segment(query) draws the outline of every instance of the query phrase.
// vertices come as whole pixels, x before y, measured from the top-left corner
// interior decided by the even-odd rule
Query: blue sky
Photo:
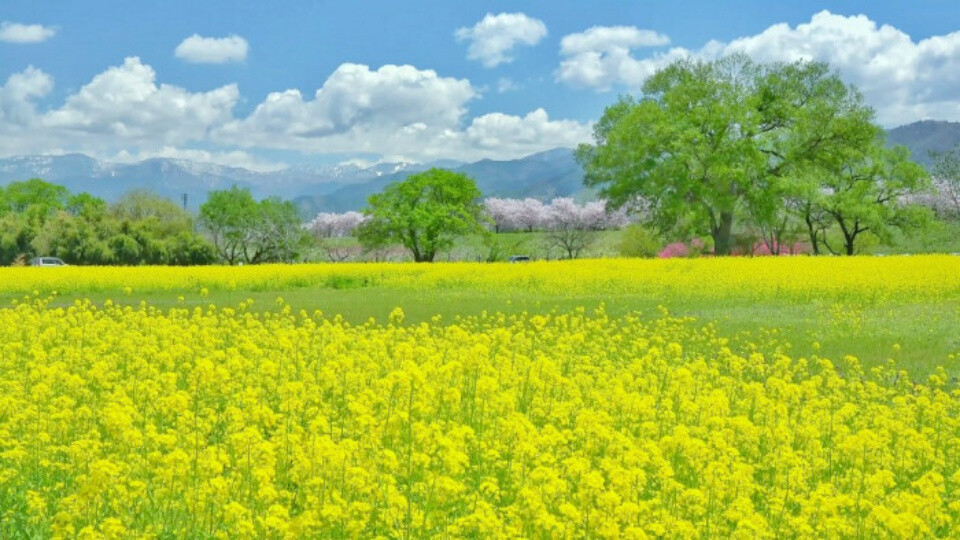
[[[507,158],[589,140],[590,124],[619,93],[633,91],[651,71],[679,56],[711,57],[742,50],[765,60],[819,59],[831,62],[847,80],[860,86],[885,126],[927,118],[960,120],[960,2],[931,1],[899,2],[626,2],[441,2],[173,1],[157,2],[4,0],[0,17],[0,155],[81,151],[104,159],[132,160],[161,154],[263,169],[298,162],[397,159],[405,160]]]

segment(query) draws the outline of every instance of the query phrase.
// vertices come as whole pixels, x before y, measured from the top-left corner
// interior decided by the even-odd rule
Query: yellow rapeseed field
[[[548,293],[645,294],[663,297],[731,298],[750,300],[782,297],[786,300],[847,297],[870,301],[901,297],[960,297],[960,256],[929,255],[888,257],[794,257],[670,259],[656,260],[630,259],[592,260],[514,264],[450,263],[419,265],[399,263],[273,265],[233,267],[132,267],[0,268],[0,294],[119,292],[196,292],[203,288],[214,290],[258,291],[313,286],[344,288],[372,286],[419,289],[517,290]]]
[[[157,308],[78,302],[62,308],[34,299],[0,311],[0,537],[321,538],[493,538],[798,537],[803,538],[960,536],[960,390],[941,372],[918,382],[892,365],[863,372],[856,359],[790,358],[774,331],[750,343],[725,340],[712,326],[670,316],[610,318],[601,310],[549,315],[494,315],[405,325],[399,309],[386,321],[355,325],[317,313],[295,312],[281,301],[267,313],[253,313],[247,301],[235,307]],[[752,260],[695,262],[690,265],[610,262],[608,274],[594,275],[598,262],[571,263],[536,283],[528,280],[541,266],[385,266],[100,270],[69,269],[56,273],[2,270],[0,287],[7,289],[249,287],[265,280],[323,280],[335,275],[421,286],[582,286],[585,280],[603,290],[648,287],[644,280],[707,291],[727,286],[749,296],[759,276],[766,284],[763,294],[803,295],[806,289],[841,289],[851,294],[939,294],[957,289],[957,261],[929,256],[881,261],[858,259],[836,261],[828,273],[817,259],[791,259],[796,277],[788,280]],[[855,267],[875,270],[868,279],[852,279],[844,270]]]

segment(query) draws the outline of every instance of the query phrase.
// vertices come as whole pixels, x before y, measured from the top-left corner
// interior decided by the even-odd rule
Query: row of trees
[[[555,198],[548,204],[532,198],[521,199],[499,198],[488,198],[484,200],[485,211],[491,220],[495,232],[528,231],[547,231],[555,229],[576,228],[587,230],[600,230],[623,227],[631,222],[633,218],[627,208],[610,208],[605,200],[592,201],[581,204],[576,203],[573,198]]]
[[[625,208],[608,209],[606,201],[593,201],[579,204],[572,198],[556,198],[547,203],[531,198],[522,199],[500,198],[485,198],[483,202],[483,215],[486,219],[486,225],[496,233],[522,231],[529,232],[571,227],[587,230],[600,230],[621,228],[633,220]],[[315,237],[323,239],[351,236],[367,218],[362,212],[348,211],[341,213],[319,213],[314,219],[307,223],[306,227]]]
[[[643,240],[645,253],[661,239],[709,237],[709,250],[715,254],[796,252],[802,242],[814,253],[856,254],[867,236],[891,242],[897,234],[918,231],[932,216],[930,201],[933,185],[924,168],[910,160],[906,147],[885,145],[884,133],[856,88],[846,84],[823,62],[807,62],[761,64],[737,54],[714,61],[680,60],[658,71],[644,83],[640,96],[622,96],[595,125],[595,145],[581,145],[576,156],[585,169],[587,186],[598,189],[604,200],[582,206],[564,198],[547,205],[535,200],[487,199],[480,207],[477,187],[468,177],[436,169],[412,176],[372,197],[364,215],[320,215],[310,226],[328,237],[355,231],[365,247],[394,242],[404,245],[417,261],[430,261],[458,235],[482,229],[484,215],[491,219],[494,231],[543,230],[573,258],[584,249],[589,231],[627,223],[631,214],[656,232],[651,236],[634,227],[630,235]],[[946,178],[954,178],[960,159],[948,156],[938,162]],[[957,200],[956,183],[940,179],[938,189]]]
[[[625,208],[609,210],[604,200],[580,204],[571,198],[555,198],[548,204],[535,199],[486,198],[477,212],[465,212],[463,220],[475,214],[478,223],[462,226],[463,231],[480,233],[485,254],[480,258],[495,260],[508,256],[507,250],[520,248],[516,243],[499,242],[489,235],[497,233],[519,231],[543,231],[546,248],[559,250],[568,258],[578,257],[594,242],[597,231],[625,226],[632,220]],[[428,239],[426,230],[420,238],[411,237],[410,226],[428,228],[435,219],[431,192],[424,186],[454,181],[470,184],[472,180],[462,175],[438,169],[423,177],[417,175],[407,181],[420,184],[419,197],[414,204],[412,196],[404,197],[395,195],[387,201],[396,206],[377,231],[363,226],[371,217],[360,212],[320,213],[306,225],[306,229],[316,238],[327,259],[336,262],[357,256],[357,250],[351,246],[330,240],[355,235],[361,238],[363,250],[374,259],[378,259],[382,249],[392,242],[399,242],[409,249],[416,259],[416,251],[423,243],[428,249],[420,251],[421,260],[432,260],[431,255],[436,256],[437,250],[430,252],[429,247],[439,242],[441,249],[448,248],[455,235],[449,235],[448,241]],[[407,217],[406,237],[394,229],[384,228],[387,219],[396,220],[399,214],[412,213],[414,209],[434,217],[420,221],[411,216]]]
[[[71,193],[66,188],[36,178],[0,187],[0,265],[22,264],[34,256],[57,256],[71,264],[158,264],[181,265],[206,264],[217,260],[212,245],[194,231],[191,215],[171,201],[146,192],[131,192],[112,204],[86,193]]]
[[[235,187],[227,190],[211,192],[196,218],[171,200],[147,191],[131,191],[112,204],[86,193],[72,193],[64,187],[36,179],[0,186],[0,265],[23,264],[33,256],[57,256],[69,264],[92,265],[197,265],[217,262],[254,264],[265,262],[292,262],[310,246],[310,236],[303,228],[295,206],[291,202],[273,198],[256,201],[248,190]]]

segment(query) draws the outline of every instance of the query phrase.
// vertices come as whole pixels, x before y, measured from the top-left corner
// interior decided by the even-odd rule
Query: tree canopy
[[[306,234],[301,225],[297,209],[293,203],[273,197],[256,202],[248,189],[234,186],[229,189],[210,192],[208,199],[201,207],[199,219],[201,227],[208,232],[220,257],[231,265],[240,262],[251,264],[280,261],[289,262],[295,257]]]
[[[713,61],[682,59],[658,71],[644,83],[640,97],[624,96],[607,109],[595,128],[595,145],[581,145],[576,155],[585,169],[587,185],[599,188],[602,195],[618,206],[640,197],[649,204],[651,221],[662,229],[707,234],[713,239],[715,254],[730,254],[736,222],[745,220],[776,237],[789,220],[787,201],[802,199],[811,203],[825,187],[824,180],[839,176],[852,164],[880,163],[901,157],[901,149],[879,160],[883,130],[873,122],[873,113],[855,88],[844,83],[825,63],[807,62],[761,64],[739,54]],[[921,185],[911,180],[901,184],[905,190]],[[884,180],[874,174],[873,179],[882,184]]]
[[[359,228],[358,237],[367,248],[374,248],[392,242],[400,243],[412,253],[415,262],[432,262],[439,251],[450,247],[457,236],[481,229],[483,209],[479,201],[481,194],[474,181],[466,175],[442,169],[435,168],[413,175],[400,182],[390,184],[382,192],[371,196],[365,214],[367,218]]]

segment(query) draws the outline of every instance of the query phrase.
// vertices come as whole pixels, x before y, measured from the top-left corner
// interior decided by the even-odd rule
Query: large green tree
[[[873,114],[855,89],[844,84],[825,64],[816,62],[759,64],[740,54],[713,61],[682,59],[658,71],[644,83],[640,97],[625,96],[607,109],[595,128],[595,145],[581,145],[576,155],[586,171],[586,184],[596,187],[614,204],[624,204],[639,197],[650,203],[652,221],[662,229],[674,229],[679,224],[693,230],[681,232],[707,233],[713,238],[715,254],[730,254],[736,221],[747,216],[753,221],[776,229],[784,218],[781,209],[786,197],[796,190],[795,181],[811,170],[834,170],[849,149],[872,145],[881,129],[872,123]]]
[[[377,247],[387,243],[399,243],[409,250],[416,262],[432,262],[439,251],[450,247],[457,236],[480,230],[482,221],[481,193],[473,179],[466,175],[442,169],[434,168],[427,171],[412,175],[402,181],[387,186],[383,192],[370,196],[365,214],[369,217],[359,229],[358,234],[360,241],[367,247]]]
[[[244,259],[244,255],[257,210],[257,202],[248,190],[234,186],[229,189],[210,192],[207,201],[200,207],[199,222],[202,228],[208,233],[219,256],[230,265],[240,262]]]
[[[252,264],[280,261],[289,262],[297,256],[307,236],[301,224],[296,206],[290,202],[274,197],[259,201],[255,200],[248,189],[234,186],[227,190],[214,191],[209,194],[208,199],[200,208],[200,225],[210,236],[219,256],[229,264],[241,262]]]

